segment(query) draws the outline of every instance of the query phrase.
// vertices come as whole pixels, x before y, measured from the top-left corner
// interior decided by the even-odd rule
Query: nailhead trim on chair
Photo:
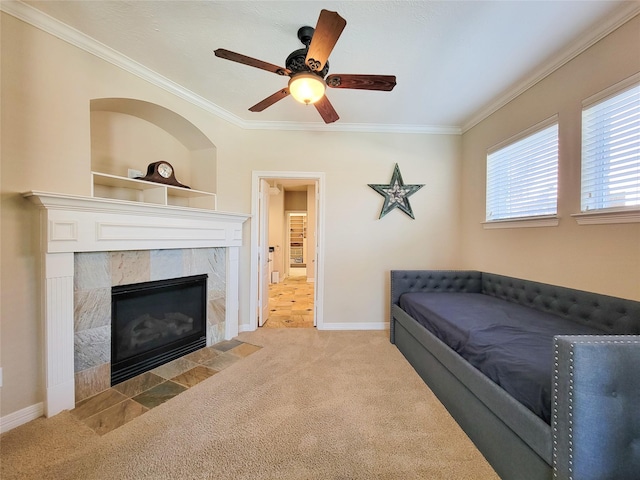
[[[571,342],[569,354],[569,376],[568,401],[568,435],[569,439],[568,446],[568,471],[569,475],[568,480],[573,480],[573,399],[574,383],[573,379],[574,361],[574,348],[576,344],[640,344],[639,340],[623,339],[626,337],[635,337],[632,335],[615,335],[609,340],[600,340],[596,341],[586,340],[578,340]],[[557,453],[558,439],[558,431],[557,427],[558,411],[557,406],[559,402],[558,396],[559,366],[559,346],[556,342],[554,350],[554,394],[553,405],[554,403],[553,416],[554,420],[553,425],[553,474],[554,478],[558,478],[558,457]]]
[[[553,423],[552,421],[553,429],[553,474],[554,478],[558,478],[558,465],[557,467],[558,459],[557,451],[558,443],[558,431],[557,427],[558,413],[558,387],[557,387],[559,379],[559,350],[557,342],[554,347],[554,389],[553,406],[554,404],[553,413]]]

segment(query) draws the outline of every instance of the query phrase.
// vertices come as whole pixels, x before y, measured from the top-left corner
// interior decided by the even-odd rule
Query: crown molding
[[[550,61],[541,67],[528,78],[501,96],[494,102],[482,109],[461,126],[462,133],[466,132],[533,86],[560,68],[640,13],[640,1],[633,1],[628,3],[615,14],[610,17],[566,48]]]
[[[327,125],[320,123],[278,122],[266,122],[246,121],[165,77],[75,29],[32,7],[17,0],[1,0],[0,10],[129,72],[173,94],[242,129],[253,130],[329,131],[340,132],[432,134],[460,135],[466,132],[603,38],[640,13],[640,1],[629,2],[614,15],[590,31],[525,80],[501,96],[494,102],[479,111],[461,126],[399,125],[367,124],[351,124],[345,123]]]
[[[327,125],[319,123],[273,122],[262,122],[246,121],[165,77],[96,40],[23,2],[16,0],[1,0],[0,10],[17,18],[72,45],[114,65],[201,108],[206,111],[238,127],[249,130],[282,130],[384,133],[416,133],[461,135],[461,129],[455,126],[393,125],[363,124],[351,124]]]
[[[462,128],[455,126],[404,125],[384,124],[363,124],[349,123],[331,124],[315,123],[293,122],[246,122],[244,129],[304,131],[310,131],[364,133],[388,133],[458,135],[462,134]]]
[[[9,0],[2,0],[0,4],[0,10],[13,16],[35,27],[112,64],[149,82],[239,127],[244,127],[243,122],[240,118],[225,110],[139,63],[79,31],[30,6],[19,1]]]

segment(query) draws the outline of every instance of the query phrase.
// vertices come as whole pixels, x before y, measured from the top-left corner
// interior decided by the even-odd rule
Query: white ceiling
[[[464,131],[640,10],[639,1],[398,1],[165,1],[28,1],[24,2],[90,37],[88,44],[95,40],[180,86],[244,128],[288,128],[353,129],[380,131]],[[290,96],[260,113],[248,112],[249,107],[285,86],[289,78],[215,57],[212,50],[223,48],[284,67],[286,56],[302,46],[296,36],[299,26],[315,24],[322,8],[338,12],[348,23],[331,55],[329,73],[396,74],[398,84],[392,92],[328,89],[328,97],[341,118],[332,126],[325,126],[315,109],[296,103]]]

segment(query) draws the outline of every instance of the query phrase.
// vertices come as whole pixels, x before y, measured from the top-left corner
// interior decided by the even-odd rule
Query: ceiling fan
[[[288,86],[271,95],[250,108],[251,112],[260,112],[291,94],[298,101],[305,104],[314,104],[325,123],[332,123],[340,118],[325,94],[325,85],[332,88],[391,91],[396,84],[396,76],[389,75],[334,74],[327,76],[329,69],[328,58],[346,25],[346,21],[337,13],[322,9],[316,27],[304,26],[299,29],[297,35],[305,47],[291,53],[287,58],[285,68],[224,49],[218,49],[213,52],[218,57],[268,71],[280,75],[290,77]]]

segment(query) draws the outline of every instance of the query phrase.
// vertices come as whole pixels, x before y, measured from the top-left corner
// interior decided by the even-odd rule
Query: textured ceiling
[[[321,8],[337,11],[348,23],[329,60],[331,73],[392,74],[397,75],[397,87],[391,92],[328,89],[328,97],[341,118],[334,126],[383,126],[405,131],[446,127],[466,128],[591,42],[597,39],[619,20],[637,12],[640,2],[600,1],[163,1],[95,1],[28,1],[24,2],[169,79],[230,114],[246,127],[270,125],[274,128],[303,123],[325,128],[315,108],[298,104],[289,96],[261,113],[248,112],[250,106],[286,86],[288,78],[214,57],[213,50],[223,48],[281,66],[292,51],[302,47],[296,35],[298,28],[305,25],[315,26]]]

